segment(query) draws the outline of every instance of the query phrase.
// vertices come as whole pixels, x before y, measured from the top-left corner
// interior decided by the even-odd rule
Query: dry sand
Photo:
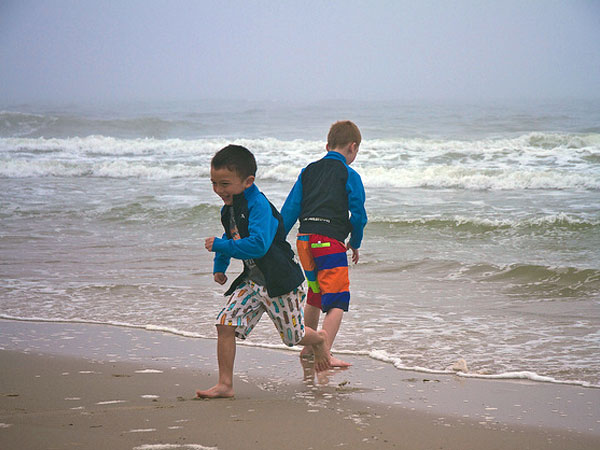
[[[215,341],[177,336],[165,333],[101,325],[0,321],[0,449],[208,449],[305,449],[360,448],[383,449],[600,449],[600,389],[510,380],[502,381],[480,380],[403,371],[367,358],[347,358],[355,365],[347,371],[334,371],[317,378],[299,363],[298,353],[237,346],[235,399],[194,400],[195,389],[210,387],[216,380]]]

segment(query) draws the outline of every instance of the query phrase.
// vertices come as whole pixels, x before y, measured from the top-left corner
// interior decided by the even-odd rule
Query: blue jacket
[[[299,233],[321,234],[343,242],[351,234],[349,245],[356,249],[360,247],[362,240],[364,228],[367,222],[367,216],[364,205],[365,201],[365,191],[359,174],[349,167],[344,156],[338,152],[330,151],[322,159],[312,163],[303,169],[281,209],[286,235],[291,229],[297,220],[300,219]]]
[[[254,184],[242,193],[234,196],[232,206],[224,206],[221,211],[221,220],[225,230],[224,238],[215,238],[212,249],[215,253],[213,273],[225,272],[230,262],[230,258],[243,259],[253,259],[265,278],[267,291],[270,297],[276,297],[286,294],[301,285],[304,280],[304,276],[300,267],[295,261],[293,251],[285,238],[285,233],[281,216],[277,210],[260,191]],[[234,218],[241,239],[233,240],[230,231],[230,214],[234,214]],[[247,269],[245,265],[244,271],[232,284],[225,295],[230,295],[246,276]]]

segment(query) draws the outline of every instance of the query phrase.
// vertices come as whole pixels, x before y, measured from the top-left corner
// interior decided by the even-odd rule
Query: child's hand
[[[355,264],[357,264],[359,260],[359,250],[354,248],[349,244],[347,245],[347,249],[352,251],[352,262]]]
[[[205,238],[205,247],[208,251],[212,251],[213,244],[215,239],[216,239],[215,237]]]
[[[227,281],[227,277],[224,273],[220,272],[216,273],[214,273],[214,281],[222,285]]]

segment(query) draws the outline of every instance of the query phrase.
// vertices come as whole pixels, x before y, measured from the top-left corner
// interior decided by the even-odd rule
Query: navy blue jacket
[[[363,235],[363,230],[367,222],[367,217],[364,205],[365,201],[365,194],[363,185],[359,174],[349,167],[344,156],[338,152],[330,151],[322,159],[312,163],[304,168],[281,209],[285,230],[287,235],[297,220],[300,219],[299,233],[324,235],[342,242],[351,234],[349,245],[356,249],[360,247]]]
[[[225,232],[222,238],[215,238],[212,249],[215,253],[213,273],[221,272],[225,273],[231,257],[238,259],[253,259],[265,277],[267,293],[271,297],[276,297],[289,293],[302,284],[304,276],[299,265],[294,259],[294,253],[285,238],[286,234],[281,216],[277,210],[260,191],[254,184],[242,193],[234,196],[232,206],[224,206],[221,211],[221,219]],[[241,239],[233,240],[230,231],[230,216],[232,212]],[[247,270],[245,265],[244,271],[232,284],[225,295],[230,295],[245,278]]]

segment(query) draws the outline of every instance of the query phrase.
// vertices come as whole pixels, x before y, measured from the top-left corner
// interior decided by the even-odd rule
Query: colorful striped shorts
[[[304,318],[303,312],[306,295],[302,286],[282,296],[276,297],[269,297],[266,288],[250,280],[245,280],[233,293],[229,298],[227,304],[218,315],[216,325],[236,326],[236,338],[246,339],[265,311],[269,316],[278,330],[282,340],[287,346],[293,346],[299,343],[305,335]]]
[[[308,304],[320,308],[324,313],[333,308],[339,308],[348,312],[350,295],[349,290],[348,260],[345,245],[341,242],[323,235],[313,234],[299,234],[297,238],[297,245],[298,255],[306,276],[308,287]]]

